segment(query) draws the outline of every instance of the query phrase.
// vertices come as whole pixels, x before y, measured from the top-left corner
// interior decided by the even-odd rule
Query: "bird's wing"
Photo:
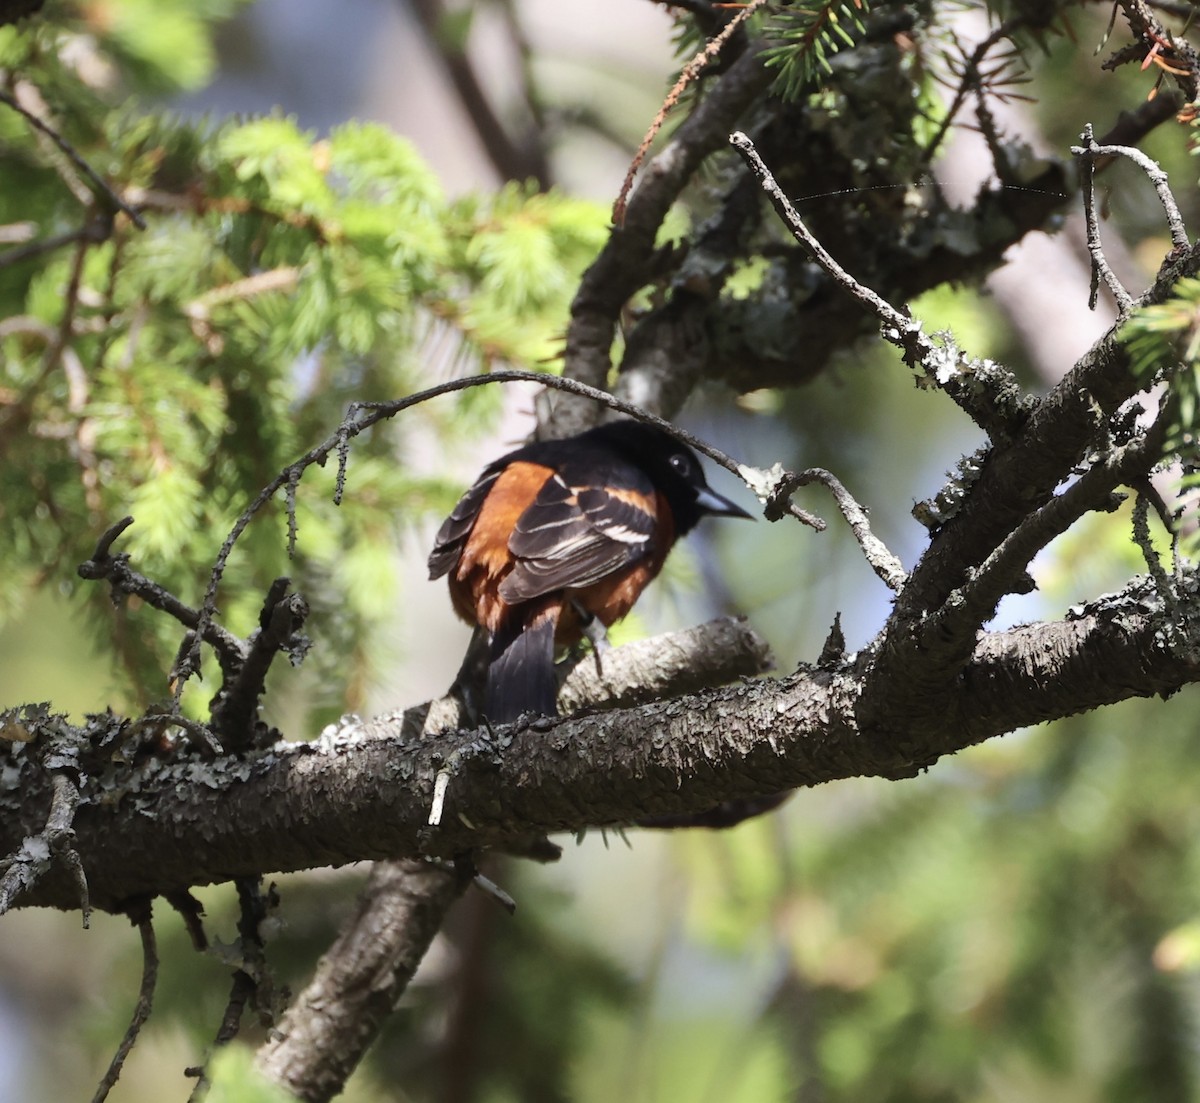
[[[428,560],[429,576],[431,580],[444,576],[457,564],[486,497],[505,466],[503,462],[497,462],[484,470],[478,479],[466,492],[440,527]]]
[[[557,473],[546,481],[532,504],[521,514],[507,545],[516,563],[500,587],[500,597],[511,605],[561,589],[586,587],[643,558],[652,550],[656,524],[656,498],[647,478],[645,488],[573,487]]]

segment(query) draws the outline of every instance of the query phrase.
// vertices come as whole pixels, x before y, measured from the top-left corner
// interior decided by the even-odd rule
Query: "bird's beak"
[[[723,496],[705,486],[697,492],[696,503],[702,513],[709,515],[725,516],[749,519],[753,519],[753,515]]]

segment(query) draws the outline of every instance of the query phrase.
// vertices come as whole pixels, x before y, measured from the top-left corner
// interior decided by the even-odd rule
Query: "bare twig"
[[[1168,515],[1164,515],[1164,511],[1157,510],[1162,501],[1148,479],[1143,486],[1139,487],[1133,509],[1132,524],[1132,539],[1142,553],[1148,571],[1164,601],[1173,609],[1178,606],[1173,582],[1153,546],[1149,525],[1149,511],[1153,505],[1172,539],[1173,567],[1178,572],[1177,540]],[[1155,503],[1156,496],[1160,500]]]
[[[921,328],[910,316],[897,309],[872,290],[861,285],[840,266],[810,231],[762,159],[748,136],[740,131],[730,135],[729,141],[747,163],[783,221],[798,242],[805,246],[821,268],[866,308],[880,318],[884,326],[884,336],[918,361],[933,350],[932,342],[923,335]]]
[[[62,135],[42,119],[19,103],[17,99],[0,89],[0,101],[21,115],[36,129],[49,138],[82,174],[86,177],[101,200],[114,211],[122,211],[139,229],[146,230],[146,224],[140,213],[124,201],[99,175]]]
[[[139,995],[131,1021],[93,1098],[92,1103],[103,1103],[120,1076],[123,1065],[152,1009],[158,969],[158,960],[155,935],[152,922],[150,901],[145,901],[130,910],[131,921],[138,927],[141,938],[143,953],[143,968]]]
[[[1098,301],[1099,285],[1102,278],[1116,302],[1120,316],[1127,316],[1132,308],[1133,300],[1110,266],[1104,253],[1100,235],[1099,222],[1095,202],[1094,179],[1095,166],[1092,151],[1095,147],[1091,124],[1087,124],[1081,138],[1088,144],[1086,148],[1073,147],[1073,151],[1077,151],[1084,163],[1081,183],[1086,229],[1087,246],[1091,262],[1091,278],[1089,294],[1089,308],[1095,310]]]
[[[1019,391],[1010,373],[993,364],[968,364],[969,372],[964,371],[956,347],[949,340],[943,348],[926,335],[920,322],[893,306],[874,291],[860,283],[840,266],[808,228],[762,159],[750,138],[742,132],[734,132],[728,141],[741,155],[757,179],[781,219],[798,242],[806,248],[819,267],[866,309],[878,318],[882,337],[901,350],[908,365],[920,371],[946,393],[994,439],[1008,435],[1015,415],[1022,409],[1015,397]]]
[[[624,224],[628,196],[636,176],[652,143],[664,124],[668,114],[677,103],[686,89],[719,54],[724,46],[744,22],[765,4],[767,0],[750,0],[683,68],[679,77],[668,93],[641,142],[628,169],[612,211],[612,221],[615,226],[620,227]]]
[[[97,229],[106,227],[111,232],[111,218],[106,220],[92,219],[82,227],[8,250],[0,255],[0,268],[8,267],[37,257],[67,245],[82,242],[96,242],[105,239],[96,237]]]
[[[1181,553],[1181,527],[1152,477],[1132,484],[1140,500],[1144,500],[1154,511],[1165,531],[1170,537],[1173,573],[1176,583],[1180,580],[1183,567],[1183,557]]]
[[[1145,153],[1136,147],[1112,145],[1103,146],[1097,145],[1093,138],[1092,127],[1088,124],[1081,135],[1084,145],[1080,147],[1072,147],[1072,152],[1087,162],[1102,157],[1125,156],[1140,167],[1154,186],[1165,215],[1175,251],[1186,249],[1191,245],[1179,208],[1171,191],[1167,173]]]
[[[89,926],[91,910],[87,881],[82,862],[74,846],[74,818],[80,798],[78,785],[72,776],[74,770],[70,767],[53,771],[51,807],[42,832],[24,839],[19,849],[6,857],[3,874],[0,878],[0,915],[8,911],[21,895],[35,885],[56,859],[66,865],[75,884],[85,929]]]
[[[127,553],[109,554],[113,543],[134,521],[133,516],[127,516],[107,530],[100,538],[92,557],[76,569],[80,577],[89,580],[108,579],[114,595],[135,595],[192,630],[201,630],[202,614],[186,605],[163,587],[130,568]],[[241,665],[245,656],[245,643],[213,621],[210,613],[203,625],[203,637],[214,649],[223,665]]]
[[[301,275],[301,268],[294,266],[280,266],[209,289],[183,306],[182,314],[195,321],[206,321],[210,318],[214,307],[237,301],[244,301],[266,294],[295,291]]]
[[[901,562],[871,530],[866,511],[832,473],[820,468],[812,468],[796,473],[787,472],[778,468],[768,473],[772,481],[756,493],[766,496],[765,517],[774,522],[793,508],[789,498],[799,487],[816,483],[825,486],[833,497],[848,524],[868,563],[880,579],[894,591],[899,592],[908,578]]]

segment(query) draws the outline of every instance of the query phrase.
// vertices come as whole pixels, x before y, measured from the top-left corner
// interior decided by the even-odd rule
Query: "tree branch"
[[[309,639],[298,634],[309,612],[307,603],[300,594],[286,594],[291,580],[285,577],[276,580],[270,589],[261,613],[259,630],[251,636],[244,661],[222,687],[212,711],[212,724],[227,751],[235,753],[261,743],[261,736],[269,737],[264,724],[260,733],[256,727],[260,702],[271,663],[280,652],[288,652],[295,666],[308,649]]]
[[[93,1097],[92,1103],[104,1103],[118,1080],[124,1064],[152,1010],[159,962],[150,902],[144,899],[129,909],[131,921],[138,927],[143,951],[143,967],[138,999],[129,1025]]]
[[[880,295],[854,278],[840,265],[806,225],[760,156],[752,141],[742,132],[735,132],[728,140],[745,160],[787,228],[826,274],[868,312],[879,319],[881,336],[902,351],[906,362],[942,389],[993,438],[1008,435],[1013,421],[1023,413],[1015,381],[1009,373],[995,370],[988,376],[976,371],[968,375],[960,370],[956,348],[950,356],[925,334],[921,323],[889,303]]]
[[[740,116],[768,86],[774,77],[759,58],[760,46],[752,43],[731,67],[714,82],[706,97],[681,125],[664,148],[650,162],[626,206],[623,225],[613,228],[607,243],[583,277],[571,307],[565,353],[564,375],[597,388],[605,387],[611,367],[611,349],[619,316],[629,298],[642,286],[662,219],[703,160],[725,144],[729,130]],[[562,397],[556,403],[552,429],[557,436],[568,436],[592,424],[596,416],[594,408]]]
[[[256,1063],[265,1076],[305,1101],[326,1100],[338,1094],[410,981],[451,905],[472,879],[470,866],[410,860],[376,863],[356,909],[321,963],[314,977],[287,1012],[271,1038],[258,1052]]]
[[[17,98],[0,89],[0,101],[19,114],[33,127],[51,141],[70,162],[88,181],[97,200],[110,211],[124,213],[138,229],[146,230],[146,224],[140,213],[124,201],[57,130],[19,102]]]
[[[188,606],[164,588],[130,567],[128,553],[111,554],[112,545],[123,532],[135,522],[133,516],[126,516],[106,530],[99,539],[92,556],[77,567],[77,574],[87,581],[107,580],[111,585],[114,602],[127,595],[137,596],[153,607],[167,614],[189,629],[201,628],[204,640],[212,646],[224,671],[239,669],[245,658],[245,645],[241,640],[209,619],[202,625],[202,613]]]
[[[470,865],[407,861],[376,863],[357,910],[343,926],[336,942],[323,956],[313,979],[292,1005],[278,1035],[259,1052],[259,1066],[272,1079],[305,1100],[322,1100],[338,1093],[403,992],[445,914],[472,876]],[[768,669],[771,661],[764,642],[742,621],[726,619],[690,631],[622,647],[608,656],[601,672],[587,655],[569,671],[559,701],[565,711],[596,705],[609,707],[688,691]],[[462,722],[461,701],[449,697],[406,711],[393,719],[405,739],[418,739],[458,727]],[[435,803],[442,778],[449,782],[448,764],[457,760],[454,751],[435,780]],[[500,890],[486,881],[488,890],[499,898]]]
[[[888,680],[897,689],[906,684],[918,689],[910,675],[922,662],[901,640],[932,611],[938,610],[972,570],[977,569],[1030,514],[1045,505],[1091,449],[1108,450],[1121,407],[1142,389],[1143,383],[1132,370],[1127,349],[1120,338],[1119,324],[1108,331],[1043,399],[1038,401],[1013,439],[997,443],[980,461],[969,487],[963,488],[959,509],[947,518],[912,573],[889,621],[886,638],[880,641],[881,661]],[[1181,278],[1200,272],[1200,246],[1178,252],[1159,274],[1155,284],[1136,300],[1138,306],[1165,301]],[[890,664],[897,662],[908,667],[907,678]]]
[[[395,717],[369,722],[309,744],[281,744],[254,757],[203,762],[151,762],[84,789],[74,827],[95,905],[112,909],[132,895],[172,893],[205,882],[375,858],[452,856],[535,834],[626,823],[645,817],[703,812],[728,799],[753,798],[851,776],[907,777],[952,752],[1022,726],[1134,697],[1169,693],[1200,677],[1198,577],[1193,569],[1182,575],[1170,608],[1145,579],[1066,620],[982,638],[969,662],[944,681],[937,715],[891,714],[872,722],[864,660],[827,670],[801,670],[787,679],[756,681],[612,712],[413,740]],[[10,757],[0,798],[0,848],[11,850],[44,813],[47,786],[18,744]],[[55,868],[19,901],[26,905],[77,906],[75,886],[65,871]],[[426,825],[436,777],[452,755],[458,756],[442,827]],[[119,784],[120,802],[107,795]]]

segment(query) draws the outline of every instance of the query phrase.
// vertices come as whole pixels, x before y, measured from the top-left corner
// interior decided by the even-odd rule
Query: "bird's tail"
[[[500,629],[492,640],[485,694],[485,717],[496,724],[510,723],[527,713],[550,716],[557,715],[558,682],[554,666],[555,637],[560,606],[555,602],[535,611],[531,617]]]

